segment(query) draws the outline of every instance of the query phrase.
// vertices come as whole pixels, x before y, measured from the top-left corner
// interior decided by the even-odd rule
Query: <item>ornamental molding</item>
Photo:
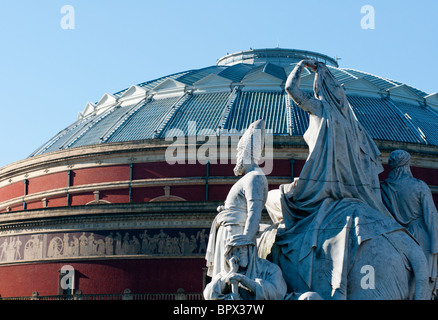
[[[210,216],[217,214],[216,209],[220,202],[213,201],[205,202],[187,202],[170,202],[160,203],[156,202],[123,204],[97,205],[85,206],[77,206],[31,210],[4,213],[0,215],[0,230],[8,230],[20,228],[24,226],[64,224],[80,219],[90,221],[107,219],[119,221],[133,220],[138,221],[160,219],[168,220],[171,219],[183,220],[190,219],[210,219]]]
[[[0,210],[22,204],[24,202],[28,203],[38,201],[47,201],[51,198],[55,198],[67,196],[67,193],[71,195],[89,193],[91,197],[101,191],[133,188],[155,187],[190,186],[205,186],[205,177],[182,177],[180,178],[168,178],[146,179],[107,182],[103,183],[97,183],[68,187],[59,188],[30,194],[25,196],[20,196],[0,203]],[[238,177],[209,177],[208,185],[232,185],[237,181]],[[290,177],[268,177],[269,184],[282,184],[290,182]],[[172,198],[165,195],[151,200],[158,201],[186,201],[179,197],[172,196]],[[97,203],[95,197],[94,200],[90,200],[89,204],[102,204],[100,198]]]
[[[132,163],[144,163],[165,161],[165,154],[170,142],[160,139],[152,139],[154,140],[117,143],[104,143],[106,144],[74,148],[31,157],[0,168],[0,188],[15,183],[45,175],[87,168],[100,167],[116,165],[128,165]],[[438,148],[435,146],[396,142],[374,140],[383,155],[382,159],[386,162],[390,152],[396,149],[403,149],[410,153],[415,166],[433,169],[438,169],[438,163],[436,159],[438,155]],[[304,160],[308,157],[308,148],[302,137],[288,136],[279,136],[274,138],[273,156],[275,160],[287,159]],[[63,189],[56,192],[67,192]],[[187,182],[188,178],[181,178]],[[116,184],[121,182],[113,182]]]
[[[40,211],[51,211],[51,217],[42,218],[38,220],[33,217],[28,222],[18,221],[12,223],[0,225],[0,265],[7,265],[23,263],[38,263],[52,261],[66,261],[106,259],[144,259],[167,258],[203,258],[205,255],[210,226],[217,213],[216,208],[219,202],[185,202],[184,204],[178,203],[115,205],[111,206],[99,205],[91,207],[72,208]],[[267,226],[270,219],[267,212],[263,212],[261,230]],[[11,214],[18,218],[18,214]]]

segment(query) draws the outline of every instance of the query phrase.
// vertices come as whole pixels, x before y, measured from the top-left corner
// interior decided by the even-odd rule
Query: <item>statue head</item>
[[[337,107],[341,112],[344,108],[344,106],[348,105],[348,101],[344,89],[338,81],[333,75],[325,64],[321,62],[315,62],[317,68],[313,87],[315,96],[318,100],[326,101]]]
[[[257,120],[250,125],[243,135],[239,141],[237,148],[237,160],[234,172],[236,176],[245,174],[249,166],[257,165],[261,157],[264,144],[265,128],[265,120]]]
[[[388,161],[391,171],[388,178],[394,180],[402,178],[408,176],[412,176],[409,164],[410,164],[410,154],[403,150],[396,150],[392,152],[389,157]]]
[[[410,154],[407,152],[403,150],[396,150],[392,152],[391,153],[389,157],[388,162],[388,163],[391,169],[404,166],[409,165],[410,161]]]
[[[236,259],[239,267],[244,269],[248,267],[249,261],[249,247],[255,246],[254,242],[248,239],[247,235],[234,235],[227,239],[226,247],[224,255],[228,261],[232,258]]]

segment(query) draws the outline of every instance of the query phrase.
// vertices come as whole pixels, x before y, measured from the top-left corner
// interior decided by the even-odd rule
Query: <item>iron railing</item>
[[[203,296],[202,293],[185,293],[184,290],[180,290],[176,293],[132,293],[129,289],[125,289],[124,293],[104,294],[83,294],[79,291],[74,294],[58,295],[54,295],[40,296],[38,292],[34,292],[31,296],[9,297],[0,297],[1,300],[151,300],[156,301],[161,300],[161,301],[184,300],[203,300]]]

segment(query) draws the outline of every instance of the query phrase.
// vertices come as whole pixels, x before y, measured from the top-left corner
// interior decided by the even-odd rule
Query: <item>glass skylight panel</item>
[[[127,111],[128,106],[124,107],[115,108],[110,112],[104,116],[101,120],[90,126],[89,130],[88,130],[80,137],[69,146],[72,147],[82,146],[86,145],[97,144],[101,142],[100,139],[103,134],[107,131],[121,115]]]
[[[241,131],[245,129],[253,122],[260,119],[264,119],[266,123],[266,129],[271,130],[273,134],[287,134],[286,108],[284,100],[284,94],[281,92],[241,92],[240,98],[230,112],[229,120],[225,125],[225,129]]]
[[[413,123],[413,125],[417,130],[419,135],[426,139],[427,143],[434,145],[438,145],[438,117],[435,113],[431,111],[426,107],[421,106],[398,101],[392,101],[402,112],[409,115],[411,123]]]
[[[217,74],[221,72],[222,70],[226,68],[227,67],[219,66],[211,66],[213,67],[209,67],[197,70],[194,70],[182,76],[175,79],[176,80],[183,83],[190,85],[202,79],[211,74]]]
[[[252,68],[252,66],[244,64],[238,64],[228,67],[219,73],[218,75],[224,77],[233,81],[234,82],[240,82],[243,78]]]
[[[146,104],[129,119],[126,122],[120,129],[116,131],[108,141],[111,142],[125,141],[149,139],[153,138],[155,131],[163,118],[170,108],[172,106],[176,103],[179,97],[168,98],[153,100]]]
[[[417,143],[420,142],[417,135],[413,133],[408,124],[401,114],[398,113],[382,99],[369,97],[362,97],[349,95],[348,99],[358,119],[374,139],[394,141],[409,142]]]
[[[160,137],[164,137],[173,129],[177,129],[182,133],[190,135],[196,135],[195,129],[193,126],[189,126],[189,122],[196,127],[196,131],[207,129],[216,132],[221,120],[221,116],[225,107],[226,107],[230,92],[221,92],[219,93],[205,93],[193,95],[191,99],[179,108],[167,124]]]

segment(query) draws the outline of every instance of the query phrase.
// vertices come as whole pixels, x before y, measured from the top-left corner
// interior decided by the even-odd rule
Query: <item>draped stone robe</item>
[[[391,171],[389,178],[384,181],[381,186],[383,200],[388,209],[395,219],[410,232],[424,250],[429,266],[431,281],[437,286],[436,282],[438,274],[437,258],[438,256],[438,213],[433,200],[431,191],[426,183],[413,177],[408,166],[396,168]]]
[[[314,96],[299,89],[301,73],[304,67],[303,63],[299,63],[288,78],[286,89],[297,105],[310,114],[309,126],[303,137],[309,148],[309,155],[299,177],[292,184],[282,185],[274,200],[268,197],[267,209],[272,219],[280,223],[275,243],[280,253],[280,265],[288,285],[288,290],[307,291],[316,291],[326,298],[345,298],[347,294],[347,276],[360,246],[363,242],[394,231],[405,229],[394,220],[382,202],[378,175],[383,169],[380,160],[380,152],[370,136],[357,120],[342,88],[324,64],[318,62],[314,86]],[[329,283],[330,292],[324,292],[324,283]]]
[[[304,135],[304,139],[309,148],[309,155],[298,179],[291,190],[290,184],[281,188],[287,202],[286,211],[283,215],[287,227],[296,221],[316,212],[323,201],[328,198],[334,199],[351,198],[360,199],[373,208],[390,216],[381,200],[378,174],[384,170],[380,162],[380,152],[370,136],[356,118],[343,89],[324,64],[319,62],[314,85],[315,96],[298,89],[300,84],[300,77],[303,67],[299,65],[292,71],[291,77],[295,77],[291,96],[298,106],[310,114],[309,126]]]
[[[239,287],[239,294],[242,300],[282,300],[286,293],[286,284],[283,278],[281,269],[277,265],[257,256],[257,248],[254,246],[249,246],[249,263],[244,273],[249,278],[255,281],[255,291],[249,291],[242,287]],[[214,276],[211,281],[206,287],[203,294],[206,300],[231,300],[231,286],[224,281],[225,277],[230,270],[229,262],[225,259],[225,266],[222,271]]]
[[[268,186],[267,180],[261,169],[257,167],[254,170],[247,173],[233,185],[228,194],[224,204],[224,210],[219,213],[215,218],[211,226],[206,256],[206,260],[208,270],[207,275],[212,277],[224,270],[225,266],[224,254],[227,239],[232,235],[241,234],[251,234],[251,240],[255,241],[255,236],[258,230],[261,217],[261,212],[265,203],[267,198]]]

